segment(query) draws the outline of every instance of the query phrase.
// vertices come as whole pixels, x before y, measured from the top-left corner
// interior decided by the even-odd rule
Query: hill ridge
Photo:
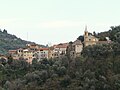
[[[22,48],[26,46],[26,44],[37,44],[34,42],[23,40],[20,38],[19,38],[15,35],[13,35],[7,32],[7,30],[5,29],[2,31],[0,28],[0,54],[4,54],[3,55],[7,54],[8,50],[20,48]],[[41,46],[43,46],[42,44]]]

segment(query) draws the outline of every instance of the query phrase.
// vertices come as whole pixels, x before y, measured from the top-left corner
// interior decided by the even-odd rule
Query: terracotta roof
[[[56,46],[56,48],[67,48],[67,46]]]
[[[9,52],[16,52],[16,50],[9,50]]]
[[[17,48],[19,49],[15,49],[18,50],[23,50],[25,48]]]
[[[107,44],[112,43],[112,41],[98,41],[97,44]]]
[[[52,46],[48,48],[51,50],[54,50],[54,47]]]
[[[1,54],[0,54],[0,56],[5,56]]]
[[[38,49],[38,51],[43,50],[50,50],[47,48],[42,48]]]
[[[57,45],[52,46],[55,48],[67,48],[68,44],[69,43],[61,43]]]
[[[31,46],[38,46],[36,44],[32,44]]]

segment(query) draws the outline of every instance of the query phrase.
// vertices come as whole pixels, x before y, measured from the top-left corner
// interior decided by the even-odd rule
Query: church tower
[[[87,26],[85,26],[84,37],[84,41],[87,41],[88,37],[88,33]]]
[[[89,33],[87,29],[87,26],[85,26],[84,37],[84,45],[85,47],[91,45],[95,45],[98,40],[95,36],[89,35]]]

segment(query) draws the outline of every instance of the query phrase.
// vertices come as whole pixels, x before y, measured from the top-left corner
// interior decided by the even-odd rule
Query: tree
[[[62,76],[66,74],[66,69],[63,65],[62,67],[58,67],[57,70],[57,74],[60,76]]]
[[[97,34],[94,30],[93,34],[96,38]]]
[[[82,42],[84,41],[84,36],[78,36],[80,37],[76,38]]]
[[[101,59],[106,58],[110,56],[111,54],[112,56],[113,50],[111,47],[111,45],[101,44],[103,45],[98,45],[88,46],[83,49],[82,54],[84,57],[92,58],[100,60],[98,59]]]
[[[113,41],[116,41],[116,35],[119,31],[120,33],[120,26],[114,26],[116,27],[112,26],[110,32],[109,30],[110,35],[110,39]]]
[[[3,66],[4,65],[7,63],[6,59],[2,58],[1,57],[0,62]]]
[[[7,57],[9,58],[8,59],[7,63],[10,64],[13,62],[13,59],[11,55]]]
[[[119,32],[115,34],[115,41],[119,43],[120,43],[120,32]]]
[[[32,65],[36,65],[38,62],[38,60],[34,58],[32,61]]]
[[[4,28],[3,33],[7,34],[7,30],[5,29]]]
[[[70,85],[71,82],[71,78],[67,75],[68,76],[64,76],[63,80],[61,80],[60,85],[63,87],[68,87],[66,86]]]

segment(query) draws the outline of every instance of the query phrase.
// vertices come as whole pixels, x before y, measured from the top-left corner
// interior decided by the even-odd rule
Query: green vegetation
[[[110,30],[105,32],[98,33],[96,36],[99,38],[101,39],[99,40],[105,40],[105,37],[109,37],[110,39],[111,40],[116,42],[117,38],[118,39],[120,40],[120,26],[114,26],[116,27],[112,26]],[[119,38],[118,36],[119,33]]]
[[[66,56],[59,59],[51,59],[49,60],[45,59],[39,62],[35,59],[34,59],[32,64],[29,64],[23,60],[15,61],[14,61],[10,56],[7,62],[3,59],[0,59],[0,90],[49,90],[120,90],[120,44],[119,40],[120,36],[120,27],[118,26],[119,27],[114,27],[114,29],[110,32],[115,32],[111,37],[111,38],[114,42],[110,44],[106,45],[97,45],[85,47],[82,52],[82,56],[73,60],[69,59]],[[115,28],[119,28],[118,32],[117,33]]]
[[[99,38],[100,41],[106,41],[106,37],[109,37],[109,39],[115,42],[117,41],[118,42],[119,41],[120,43],[120,26],[114,26],[116,27],[112,26],[109,31],[101,32],[99,33],[93,32],[93,34],[95,37]],[[77,38],[83,42],[84,41],[84,37],[82,35]],[[88,33],[91,34],[92,34],[92,33]]]
[[[29,42],[16,37],[17,36],[9,34],[8,35],[7,30],[4,29],[2,32],[0,29],[0,54],[7,54],[8,50],[15,49],[22,48],[26,46],[26,44],[30,43],[34,43],[33,42]]]

